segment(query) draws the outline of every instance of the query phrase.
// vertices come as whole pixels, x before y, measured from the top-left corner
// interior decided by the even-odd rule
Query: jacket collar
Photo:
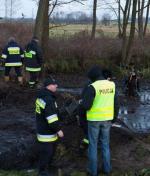
[[[46,93],[47,94],[50,96],[53,96],[51,97],[56,98],[55,93],[51,91],[46,88],[44,88],[44,90]]]

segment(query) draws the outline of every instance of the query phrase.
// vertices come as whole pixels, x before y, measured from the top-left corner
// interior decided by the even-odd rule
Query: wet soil
[[[0,169],[24,169],[35,168],[37,165],[37,158],[38,154],[35,133],[35,126],[34,103],[36,95],[36,89],[20,88],[16,83],[6,84],[2,81],[2,78],[0,78],[0,144]],[[134,170],[134,171],[150,167],[150,134],[134,135],[130,134],[119,128],[111,128],[111,146],[112,160],[113,170],[121,171]],[[87,164],[87,153],[85,150],[81,155],[78,151],[79,143],[83,136],[82,130],[78,125],[76,121],[63,122],[63,129],[65,137],[59,141],[56,154],[53,161],[52,165],[58,167],[62,169],[63,175],[71,175],[72,172],[77,171],[85,172]],[[58,80],[60,87],[74,87],[76,88],[81,87],[85,84],[86,80],[83,75],[67,75],[57,74],[59,75],[52,75]],[[62,92],[58,94],[58,104],[60,105],[64,104],[67,99],[74,97],[79,98],[79,95],[77,96],[67,93]],[[130,101],[131,103],[137,105],[141,104],[136,100],[125,100],[124,102]]]

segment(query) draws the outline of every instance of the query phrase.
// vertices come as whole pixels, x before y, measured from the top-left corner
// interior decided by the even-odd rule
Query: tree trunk
[[[93,23],[92,28],[91,39],[94,39],[95,37],[96,28],[96,24],[97,20],[96,22],[97,19],[96,14],[97,4],[97,0],[93,0]]]
[[[145,38],[147,27],[149,16],[149,12],[150,4],[150,0],[148,0],[147,5],[146,17],[145,22],[143,35]]]
[[[122,59],[123,63],[125,61],[127,50],[126,52],[127,46],[127,36],[126,32],[127,34],[127,29],[129,17],[131,6],[131,0],[127,0],[126,2],[125,9],[123,15],[123,25],[122,40]]]
[[[49,38],[49,13],[48,15],[49,9],[49,1],[46,2],[45,11],[42,13],[44,13],[43,26],[43,31],[41,43],[42,43],[43,53],[45,60],[49,59],[48,58],[48,54],[47,56],[48,53],[47,50],[48,52]]]
[[[129,58],[132,45],[134,37],[135,31],[136,17],[136,15],[137,11],[136,13],[137,4],[137,0],[133,0],[132,16],[131,23],[130,33],[128,42],[127,49],[126,58],[125,58],[127,63],[131,62],[130,61],[130,59]]]
[[[49,7],[49,0],[40,0],[39,3],[37,14],[36,19],[34,31],[34,36],[37,36],[39,39],[41,46],[43,46],[43,37],[45,26],[44,28],[45,24],[44,23],[46,22],[45,18],[48,14],[47,7],[48,5]],[[47,12],[47,15],[46,14]]]
[[[43,55],[44,61],[45,63],[48,58],[47,55],[48,48],[49,32],[49,18],[48,14],[49,10],[49,0],[40,0],[39,3],[37,15],[35,25],[34,32],[34,36],[37,36],[39,39],[40,44],[43,51]],[[40,75],[40,79],[43,79],[45,75],[45,73],[44,64],[42,70],[42,71]]]
[[[120,0],[118,2],[118,32],[119,30],[118,37],[121,38],[122,37],[121,24],[121,7]]]
[[[145,0],[142,0],[142,3],[140,2],[141,0],[138,0],[138,27],[139,31],[138,29],[138,35],[141,40],[143,40],[143,18],[144,6]]]

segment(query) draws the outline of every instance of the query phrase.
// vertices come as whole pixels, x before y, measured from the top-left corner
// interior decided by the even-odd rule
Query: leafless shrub
[[[104,67],[110,68],[114,68],[121,63],[121,40],[117,38],[106,37],[102,35],[98,37],[93,40],[92,41],[90,37],[90,33],[86,30],[84,30],[72,36],[66,37],[59,37],[53,38],[55,37],[49,39],[49,43],[48,58],[44,58],[45,60],[45,68],[48,70],[60,72],[71,72],[82,71],[86,70],[94,64],[98,64]],[[10,36],[14,36],[18,42],[23,48],[32,37],[33,29],[33,24],[25,23],[21,23],[0,23],[0,52],[7,42],[7,41]],[[137,63],[138,66],[146,67],[150,67],[150,36],[147,35],[142,44],[137,37],[135,38],[131,53],[131,61]]]
[[[1,37],[0,44],[0,50],[2,50],[2,49],[6,44],[8,40],[8,38],[12,36],[16,38],[17,42],[21,44],[22,47],[24,47],[24,46],[31,38],[33,30],[33,24],[27,23],[21,23],[17,22],[15,23],[0,23],[0,33]]]
[[[106,37],[96,38],[95,40],[91,40],[90,36],[87,31],[83,31],[67,39],[63,38],[59,38],[55,39],[55,38],[49,40],[49,58],[47,64],[51,67],[50,65],[53,59],[53,63],[58,61],[59,59],[59,62],[64,62],[62,61],[67,60],[69,64],[70,62],[71,64],[72,60],[76,60],[77,65],[80,70],[86,69],[92,65],[90,64],[100,64],[104,66],[109,67],[112,63],[116,64],[115,63],[119,62],[120,58],[119,55],[121,47],[121,43],[118,39],[114,39]],[[68,66],[71,68],[72,65]]]

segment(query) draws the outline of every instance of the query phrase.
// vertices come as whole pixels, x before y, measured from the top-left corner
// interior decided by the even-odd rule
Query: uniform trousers
[[[54,155],[56,148],[56,142],[38,142],[39,159],[39,173],[47,170],[48,166],[50,165]]]

